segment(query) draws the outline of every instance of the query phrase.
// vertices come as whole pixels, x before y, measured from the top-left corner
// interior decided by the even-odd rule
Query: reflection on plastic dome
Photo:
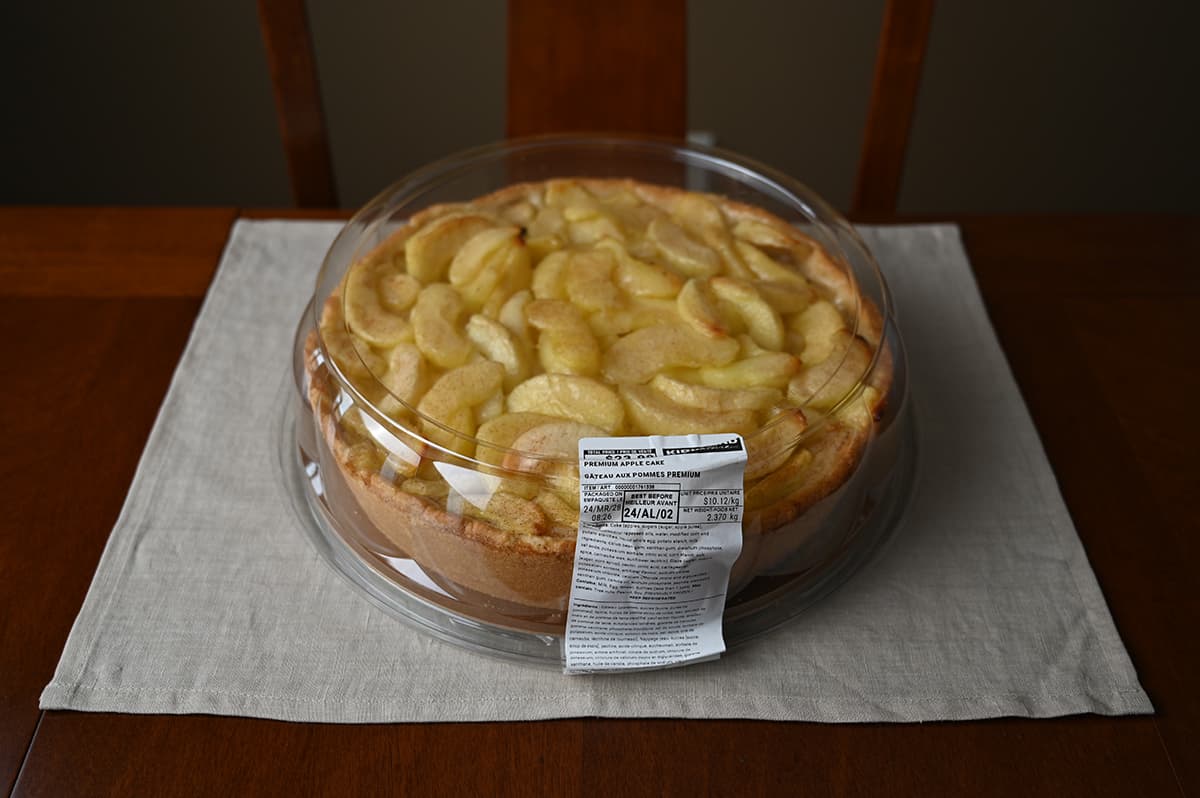
[[[389,461],[394,458],[408,465],[409,467],[396,469],[393,464],[393,470],[408,472],[416,468],[420,463],[420,457],[418,453],[399,439],[368,414],[362,414],[363,424],[368,433],[383,449],[389,453]]]
[[[434,466],[453,491],[479,510],[485,510],[502,481],[500,477],[442,462],[434,462]]]

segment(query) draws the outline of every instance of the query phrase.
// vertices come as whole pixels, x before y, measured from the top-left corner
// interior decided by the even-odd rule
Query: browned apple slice
[[[479,233],[496,226],[496,221],[490,217],[478,214],[461,213],[446,216],[436,220],[421,228],[408,239],[405,246],[407,268],[410,275],[426,285],[444,280],[448,267],[455,256],[469,240]]]
[[[510,413],[534,412],[569,419],[601,429],[610,434],[621,428],[624,417],[624,409],[618,396],[612,388],[596,380],[581,376],[560,374],[543,374],[532,377],[515,387],[508,397],[507,406]]]
[[[737,356],[739,349],[737,341],[730,338],[717,339],[704,337],[676,324],[663,324],[636,330],[616,341],[605,354],[604,373],[611,383],[646,383],[657,374],[671,367],[717,366],[727,364]]]
[[[815,365],[807,367],[793,378],[788,385],[788,399],[795,404],[809,406],[823,410],[828,410],[854,389],[864,377],[870,365],[871,351],[866,342],[844,330],[837,330],[832,336],[829,356]]]
[[[758,345],[766,349],[777,352],[783,348],[784,340],[784,326],[779,314],[758,292],[750,282],[728,277],[714,277],[709,281],[713,294],[726,303],[723,307],[733,308],[743,321],[748,332]]]
[[[467,336],[480,352],[489,359],[500,364],[504,368],[505,374],[504,383],[507,391],[529,376],[531,368],[527,351],[518,339],[501,323],[477,313],[469,319],[466,328]]]
[[[477,442],[476,458],[482,462],[499,466],[515,440],[530,429],[559,421],[555,417],[533,412],[510,412],[499,415],[480,425],[476,433]]]
[[[782,412],[777,416],[769,420],[763,428],[748,438],[746,442],[748,457],[743,479],[748,482],[758,479],[776,470],[788,460],[799,443],[807,427],[807,421],[802,411],[798,409],[790,409]]]
[[[833,350],[836,340],[836,333],[848,329],[846,321],[833,304],[825,300],[820,300],[813,303],[802,312],[789,318],[789,327],[803,337],[806,346],[800,356],[806,365],[813,365],[827,359]]]
[[[707,411],[681,405],[668,399],[655,389],[645,385],[622,385],[620,391],[631,425],[643,434],[675,435],[731,432],[747,435],[756,427],[756,414],[750,410]]]
[[[676,299],[676,309],[681,319],[697,332],[711,338],[722,338],[729,335],[729,329],[714,300],[709,294],[708,281],[691,278],[681,289]]]
[[[421,285],[411,276],[396,271],[390,262],[376,260],[357,263],[348,272],[344,291],[346,322],[355,335],[372,345],[386,347],[413,339],[411,326],[403,314],[416,299]]]
[[[693,239],[677,224],[667,219],[660,219],[653,220],[648,229],[647,239],[655,244],[661,254],[676,268],[688,276],[704,277],[718,274],[721,268],[721,258],[715,250]]]
[[[658,374],[648,384],[671,400],[679,404],[700,409],[716,411],[745,410],[764,410],[780,403],[783,398],[783,391],[774,388],[762,387],[753,387],[737,389],[723,389],[684,381],[665,374]]]
[[[539,360],[547,373],[573,374],[586,376],[595,374],[599,371],[601,363],[600,347],[587,322],[576,307],[563,300],[538,300],[528,303],[524,313],[529,323],[540,331],[537,347]]]
[[[462,299],[452,287],[441,282],[425,287],[418,297],[411,314],[415,343],[427,359],[441,368],[448,369],[463,365],[469,358],[473,350],[470,342],[457,326],[464,311]]]
[[[472,408],[487,401],[500,392],[503,376],[503,367],[490,361],[483,361],[456,368],[442,375],[423,396],[417,407],[418,411],[432,421],[422,421],[422,431],[428,439],[448,449],[465,454],[469,453],[471,445],[463,436],[472,436],[476,430],[476,419]],[[461,433],[461,436],[453,434],[450,430]]]
[[[778,352],[773,352],[745,358],[721,367],[706,367],[698,369],[693,373],[685,373],[688,377],[708,386],[733,390],[755,388],[782,388],[788,385],[789,381],[801,369],[801,363],[797,358],[789,354]]]

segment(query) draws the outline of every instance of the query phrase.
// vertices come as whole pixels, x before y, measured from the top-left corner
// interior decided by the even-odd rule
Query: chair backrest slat
[[[873,85],[852,203],[852,212],[889,213],[897,208],[909,137],[934,8],[934,0],[887,0],[875,66]]]
[[[337,207],[337,199],[328,136],[320,95],[315,59],[304,0],[258,0],[259,19],[273,85],[279,126],[292,189],[293,201],[297,207]]]
[[[686,0],[605,0],[508,0],[508,34],[507,129],[509,137],[579,130],[631,132],[682,138],[686,124]]]

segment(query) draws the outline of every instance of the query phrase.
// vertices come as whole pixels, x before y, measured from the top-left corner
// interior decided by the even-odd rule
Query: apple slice
[[[778,263],[754,245],[744,242],[738,242],[736,246],[744,261],[757,279],[801,287],[807,287],[807,281],[804,276],[794,269]]]
[[[676,308],[679,316],[697,332],[711,338],[722,338],[728,336],[729,330],[713,299],[708,292],[708,281],[691,278],[680,290],[676,299]]]
[[[820,479],[821,475],[811,468],[815,455],[807,448],[797,448],[779,467],[767,473],[756,482],[748,485],[745,492],[745,506],[747,510],[765,507],[791,494],[808,479]]]
[[[535,412],[572,420],[598,428],[610,435],[621,428],[624,417],[624,407],[613,389],[596,380],[580,376],[561,374],[542,374],[530,378],[514,388],[508,397],[507,405],[509,413]]]
[[[735,246],[724,215],[714,199],[702,194],[688,193],[679,197],[674,204],[673,216],[687,232],[717,252],[724,265],[726,273],[732,276],[745,279],[753,277]]]
[[[603,436],[607,434],[604,430],[576,421],[559,420],[550,423],[533,427],[514,440],[502,463],[504,468],[511,470],[546,474],[551,473],[560,473],[578,458],[578,442],[581,438]]]
[[[602,215],[579,221],[572,221],[568,223],[568,240],[575,245],[591,245],[603,240],[610,239],[623,242],[625,238],[624,234],[614,220],[605,215]]]
[[[677,367],[717,366],[728,364],[737,356],[739,349],[737,341],[730,338],[717,339],[704,337],[678,324],[661,324],[636,330],[616,341],[605,354],[603,372],[610,382],[644,384],[666,368]]]
[[[769,256],[776,252],[798,266],[803,265],[814,252],[814,245],[778,227],[755,219],[742,219],[733,226],[733,233],[735,237],[753,245]]]
[[[479,425],[475,436],[477,440],[476,459],[487,464],[499,466],[515,440],[530,429],[559,421],[555,417],[533,412],[507,412]]]
[[[421,423],[422,431],[429,440],[445,448],[464,454],[469,453],[471,445],[467,439],[476,432],[476,419],[473,407],[484,403],[500,392],[504,369],[498,364],[487,360],[455,368],[442,375],[423,396],[417,406],[418,411],[430,420]]]
[[[599,202],[588,190],[575,180],[567,179],[553,179],[547,182],[545,197],[545,202],[547,206],[559,208],[567,219],[571,221],[577,221],[594,217],[601,213]]]
[[[812,288],[806,283],[778,282],[766,280],[761,280],[754,283],[756,289],[759,293],[779,314],[784,315],[796,313],[803,311],[816,299],[816,295]]]
[[[758,388],[783,388],[788,385],[789,381],[801,369],[801,362],[793,355],[777,352],[773,352],[742,359],[724,366],[700,368],[688,376],[705,385],[712,387],[732,390]]]
[[[455,289],[445,283],[436,283],[426,287],[419,295],[411,313],[414,337],[417,346],[429,361],[444,369],[453,369],[466,363],[473,350],[471,343],[458,328],[458,322],[464,311],[463,300]]]
[[[656,390],[646,385],[622,385],[620,391],[632,426],[643,434],[658,434],[665,435],[733,432],[748,436],[756,426],[756,413],[749,410],[708,411],[682,405],[672,401]]]
[[[531,270],[529,256],[516,228],[497,228],[479,233],[467,242],[455,257],[448,270],[449,282],[460,292],[467,307],[474,312],[483,308],[495,291],[503,284],[509,288],[496,302],[491,315],[495,315],[501,303],[515,291],[529,284]]]
[[[534,297],[538,299],[548,299],[567,300],[565,280],[566,269],[569,264],[570,254],[566,251],[557,251],[548,255],[539,262],[533,270],[532,279],[532,292]]]
[[[478,515],[484,520],[500,529],[516,535],[538,537],[550,532],[548,520],[539,505],[532,501],[497,489],[483,511]]]
[[[554,525],[573,532],[578,529],[579,519],[579,497],[577,492],[570,499],[555,491],[543,490],[536,495],[534,501],[542,510]]]
[[[608,239],[596,243],[597,249],[609,251],[616,259],[615,281],[620,288],[632,297],[674,298],[684,283],[682,278],[669,268],[641,260],[632,256],[622,244],[614,240]]]
[[[688,276],[699,277],[711,276],[719,273],[721,266],[721,258],[715,250],[698,242],[692,238],[676,223],[667,219],[660,218],[655,220],[648,226],[647,239],[655,244],[661,254],[675,267]]]
[[[777,389],[762,387],[753,387],[741,389],[723,389],[692,383],[664,374],[658,374],[648,384],[668,399],[681,405],[710,411],[755,410],[764,410],[780,403],[783,399],[783,392]]]
[[[525,348],[517,338],[501,323],[477,313],[469,318],[466,328],[467,337],[477,349],[489,359],[500,364],[504,368],[505,374],[504,381],[505,389],[510,390],[530,375],[530,366],[529,357]]]
[[[545,372],[551,373],[593,375],[599,371],[601,362],[600,347],[590,327],[577,308],[564,301],[538,299],[525,306],[525,314],[529,323],[540,331],[537,346],[538,356]]]
[[[413,404],[425,389],[425,360],[420,351],[414,344],[400,343],[388,354],[387,369],[381,380],[384,385],[394,397],[409,405]]]
[[[589,314],[588,319],[589,326],[599,339],[609,346],[620,336],[637,329],[669,323],[677,319],[674,300],[645,297],[635,297],[618,307],[604,309]]]
[[[729,277],[714,277],[709,281],[712,292],[718,299],[722,300],[738,314],[744,323],[749,334],[763,348],[777,352],[782,349],[784,342],[784,326],[779,314],[758,292],[750,282]]]
[[[346,322],[353,334],[372,345],[386,347],[413,339],[411,325],[402,314],[416,299],[420,284],[411,276],[397,272],[391,264],[384,261],[363,261],[354,265],[347,274],[344,292]],[[383,297],[386,284],[390,307],[383,304]]]
[[[790,329],[802,336],[805,346],[800,356],[805,364],[811,366],[826,360],[831,354],[835,347],[837,332],[847,330],[847,323],[834,305],[826,300],[819,300],[814,302],[803,311],[791,317],[788,323]]]
[[[848,330],[836,330],[832,336],[829,356],[820,362],[806,368],[788,383],[788,398],[793,404],[826,410],[834,406],[862,380],[871,364],[871,349],[861,338],[850,334]]]
[[[325,303],[320,323],[320,330],[324,351],[349,379],[367,382],[386,371],[387,362],[365,342],[356,343],[347,328],[344,315],[342,302],[336,300]]]
[[[746,440],[748,458],[743,479],[748,482],[758,479],[776,470],[786,462],[798,445],[808,425],[803,412],[798,409],[790,409],[769,420],[764,427]]]
[[[497,318],[506,328],[531,349],[533,341],[525,313],[525,308],[533,298],[531,291],[526,289],[515,293],[506,300],[500,308],[497,314]]]
[[[469,240],[479,233],[496,226],[495,220],[483,215],[458,213],[442,217],[424,226],[410,237],[405,244],[406,261],[408,273],[426,285],[444,280],[448,267],[455,256]]]
[[[623,300],[621,292],[613,282],[613,271],[616,265],[615,257],[611,253],[602,251],[572,253],[566,269],[566,293],[571,302],[585,311],[593,311],[621,306]]]

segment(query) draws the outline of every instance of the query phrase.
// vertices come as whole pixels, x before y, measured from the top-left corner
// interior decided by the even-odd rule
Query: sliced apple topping
[[[500,392],[503,378],[503,368],[490,360],[458,367],[442,375],[424,395],[417,406],[418,411],[432,421],[422,422],[422,431],[428,439],[441,446],[462,453],[469,453],[470,443],[464,436],[474,435],[476,427],[475,407],[487,402]]]
[[[825,300],[814,301],[807,309],[789,318],[789,328],[801,336],[804,342],[804,350],[799,354],[805,365],[812,365],[827,360],[836,344],[838,331],[848,330],[846,321],[833,304]]]
[[[773,472],[789,459],[800,442],[807,427],[807,420],[800,409],[789,409],[782,412],[774,418],[758,433],[747,440],[747,462],[743,478],[748,482],[758,479]]]
[[[664,370],[673,367],[719,366],[728,364],[736,358],[739,348],[736,340],[728,338],[719,339],[704,337],[680,325],[664,324],[636,330],[616,341],[608,350],[605,356],[603,370],[608,380],[614,383],[645,383]]]
[[[734,310],[744,323],[747,331],[757,344],[765,349],[777,351],[783,348],[784,338],[784,329],[782,320],[779,314],[758,292],[751,283],[734,278],[724,277],[714,277],[709,281],[713,294]]]
[[[440,447],[477,460],[490,475],[484,499],[459,509],[516,535],[568,535],[578,522],[577,442],[582,436],[737,432],[747,437],[747,507],[755,511],[819,483],[827,427],[845,439],[866,433],[883,401],[870,377],[875,337],[846,318],[854,287],[827,255],[797,228],[714,195],[669,191],[628,181],[570,178],[517,188],[474,203],[438,205],[419,214],[412,230],[402,227],[350,269],[321,312],[320,329],[326,355],[396,425],[415,425],[431,450]],[[388,472],[401,491],[444,504],[457,501],[423,450],[405,471]],[[342,450],[357,469],[387,461],[373,437],[345,413]]]
[[[567,300],[567,296],[565,279],[566,271],[570,261],[570,254],[566,251],[558,251],[548,255],[539,262],[532,273],[532,292],[534,297],[538,299],[546,299]]]
[[[823,410],[829,409],[854,389],[865,376],[870,365],[871,355],[870,347],[859,337],[854,336],[845,330],[837,330],[831,338],[829,355],[819,363],[805,369],[788,383],[788,399],[798,405],[807,405]]]
[[[623,385],[620,392],[631,421],[645,433],[667,435],[733,432],[748,436],[756,425],[756,414],[749,410],[709,411],[682,405],[667,398],[661,393],[648,385]]]
[[[586,320],[575,306],[561,300],[535,300],[525,307],[527,321],[540,331],[538,342],[538,353],[543,369],[549,373],[593,375],[599,371],[601,360],[600,348]]]
[[[666,267],[638,259],[629,253],[625,247],[618,242],[610,239],[601,241],[597,245],[597,249],[612,253],[617,261],[615,276],[616,284],[630,296],[673,299],[679,292],[684,282],[679,274]]]
[[[418,347],[412,344],[403,343],[398,345],[388,354],[387,369],[382,378],[383,384],[394,397],[407,404],[413,404],[424,390],[427,370],[425,360]]]
[[[676,223],[668,219],[660,218],[650,223],[647,234],[647,239],[655,244],[660,252],[673,266],[686,275],[704,277],[719,273],[721,266],[721,259],[717,252],[692,238]]]
[[[658,374],[648,384],[669,399],[679,404],[700,409],[719,411],[742,410],[764,410],[780,403],[783,399],[783,390],[766,387],[752,387],[737,389],[718,388],[689,382],[664,374]]]
[[[569,462],[577,459],[579,439],[607,435],[604,430],[577,421],[561,420],[531,428],[513,441],[510,452],[506,454],[502,462],[503,467],[510,470],[545,474],[550,473],[562,474],[570,470]]]
[[[767,280],[761,280],[754,283],[755,287],[761,296],[781,315],[786,315],[800,312],[804,310],[813,302],[816,297],[815,293],[807,283],[778,282]]]
[[[788,385],[789,381],[801,368],[801,362],[793,355],[777,352],[752,356],[723,366],[702,367],[690,373],[690,377],[697,382],[716,388],[732,390],[741,390],[766,387],[782,388]]]
[[[614,389],[594,379],[564,374],[544,374],[530,378],[516,387],[508,396],[508,410],[513,413],[534,412],[570,419],[599,428],[610,434],[621,428],[624,417],[624,408]]]
[[[325,351],[348,378],[365,382],[369,381],[386,370],[386,361],[364,341],[356,341],[347,328],[341,302],[330,302],[325,305],[320,324]]]
[[[384,347],[411,340],[413,333],[409,322],[404,313],[416,300],[420,285],[413,277],[399,272],[388,261],[377,260],[357,263],[348,273],[344,291],[346,321],[352,333],[373,345]]]
[[[504,382],[505,388],[509,390],[530,375],[529,356],[521,341],[513,335],[511,331],[498,321],[476,314],[469,319],[466,328],[467,336],[477,349],[489,359],[500,364],[505,370]]]
[[[575,253],[571,256],[566,271],[566,291],[569,301],[584,311],[588,312],[617,307],[622,304],[622,294],[613,281],[613,271],[616,265],[615,259],[609,252],[601,251]]]
[[[516,338],[524,343],[528,348],[532,348],[533,340],[530,328],[525,313],[525,308],[533,298],[530,290],[526,289],[516,292],[505,301],[497,313],[497,318]]]
[[[479,233],[468,241],[453,259],[448,270],[449,281],[459,292],[468,308],[473,311],[480,310],[498,287],[507,282],[523,286],[529,282],[529,257],[517,228],[495,228]]]
[[[425,284],[442,281],[451,262],[467,242],[477,234],[495,226],[495,221],[490,217],[477,214],[453,214],[435,220],[414,233],[406,242],[405,249],[407,267],[410,275]]]
[[[477,440],[476,459],[489,464],[499,466],[516,439],[531,429],[558,421],[554,417],[534,412],[507,412],[479,425],[476,435]]]
[[[718,309],[716,301],[710,294],[707,281],[691,278],[679,292],[676,301],[678,315],[696,331],[708,337],[719,338],[728,336],[729,332],[726,322]]]
[[[451,286],[441,283],[436,283],[426,287],[420,294],[412,310],[411,317],[415,342],[425,357],[441,368],[452,368],[465,364],[473,350],[470,342],[457,326],[465,309],[462,298]]]

